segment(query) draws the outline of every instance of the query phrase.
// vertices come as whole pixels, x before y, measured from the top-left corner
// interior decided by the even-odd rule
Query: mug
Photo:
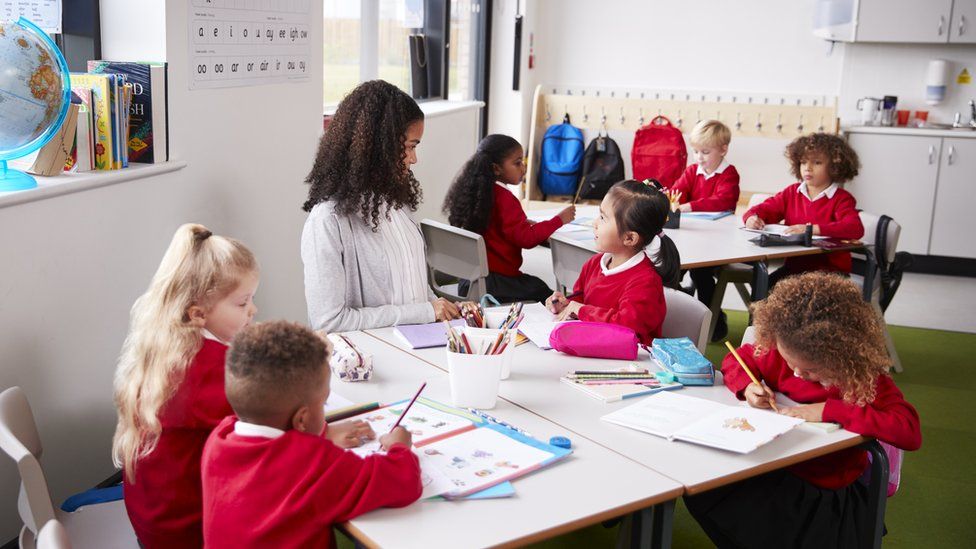
[[[857,100],[856,107],[861,112],[861,121],[863,125],[874,125],[882,104],[882,99],[866,97]]]

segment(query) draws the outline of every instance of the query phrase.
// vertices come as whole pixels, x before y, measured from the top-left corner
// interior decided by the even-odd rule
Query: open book
[[[488,422],[464,411],[444,405],[428,399],[418,398],[400,424],[413,434],[414,452],[420,460],[424,489],[422,498],[440,495],[448,499],[463,498],[522,476],[567,457],[572,451],[541,442],[506,427]],[[350,451],[364,457],[382,452],[378,439],[392,428],[408,400],[404,400],[352,418],[369,422],[378,438]]]
[[[803,420],[751,408],[725,405],[708,400],[669,392],[661,392],[646,398],[635,404],[618,410],[601,418],[606,421],[673,440],[681,440],[743,454],[748,453],[802,424]]]
[[[782,236],[787,236],[786,231],[789,227],[789,225],[777,224],[765,224],[762,229],[753,229],[743,226],[742,229],[746,231],[762,234],[768,234]],[[816,240],[826,239],[829,237],[813,235],[813,239]]]

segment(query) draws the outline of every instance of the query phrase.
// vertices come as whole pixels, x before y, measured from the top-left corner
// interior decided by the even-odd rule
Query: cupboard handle
[[[934,163],[934,158],[935,150],[934,146],[930,145],[929,147],[928,156],[928,162],[930,165]]]
[[[952,165],[953,161],[954,153],[954,146],[950,145],[948,149],[947,161],[947,165]]]
[[[963,36],[965,29],[965,17],[964,15],[960,15],[960,19],[958,27],[958,32],[959,36]]]
[[[938,31],[938,36],[942,36],[944,28],[945,20],[945,16],[940,16],[939,20]]]

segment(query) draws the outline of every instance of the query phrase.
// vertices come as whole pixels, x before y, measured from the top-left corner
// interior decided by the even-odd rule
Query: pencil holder
[[[489,409],[494,407],[497,399],[503,366],[507,362],[510,369],[511,357],[510,348],[514,346],[514,331],[510,331],[502,341],[509,344],[498,354],[478,354],[477,350],[484,349],[497,340],[498,330],[476,329],[466,327],[459,331],[463,333],[467,341],[476,352],[472,353],[456,353],[446,348],[452,403],[456,406],[483,409]],[[495,334],[493,336],[474,333],[471,331],[478,331]]]
[[[471,344],[475,346],[476,352],[481,348],[486,349],[497,341],[498,337],[504,333],[502,342],[498,347],[503,350],[495,356],[502,357],[500,379],[504,380],[509,378],[514,355],[516,330],[512,329],[505,331],[498,329],[465,327],[461,331],[465,334]]]
[[[664,223],[663,227],[667,229],[678,229],[680,226],[681,210],[670,211],[669,213],[665,223]]]

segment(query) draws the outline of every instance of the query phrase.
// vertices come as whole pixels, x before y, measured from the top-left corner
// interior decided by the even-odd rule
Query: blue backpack
[[[552,125],[547,129],[542,141],[540,170],[539,175],[539,188],[544,195],[574,195],[577,189],[579,178],[581,174],[584,154],[584,143],[581,130],[571,124],[567,114],[562,124]]]

